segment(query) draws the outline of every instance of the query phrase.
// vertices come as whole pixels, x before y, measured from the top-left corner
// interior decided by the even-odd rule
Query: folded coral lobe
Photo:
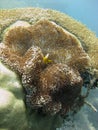
[[[74,67],[77,67],[78,70],[82,70],[84,68],[89,65],[89,61],[90,59],[88,55],[84,50],[81,44],[81,43],[76,36],[69,32],[65,29],[55,23],[55,22],[44,19],[40,20],[33,25],[32,25],[30,29],[33,35],[33,39],[32,40],[33,44],[39,46],[42,50],[44,54],[50,53],[49,54],[50,58],[57,63],[65,63],[70,65]]]
[[[4,31],[3,43],[7,46],[15,53],[16,53],[21,56],[21,55],[25,55],[24,54],[30,47],[31,46],[30,41],[32,37],[32,33],[28,30],[28,27],[31,25],[27,22],[23,21],[18,21],[16,22],[9,27],[9,28]]]
[[[49,106],[50,108],[50,113],[55,113],[55,111],[62,111],[63,109],[67,109],[67,108],[72,106],[74,102],[75,99],[80,95],[82,84],[82,79],[78,71],[76,70],[74,70],[66,65],[67,64],[62,64],[58,63],[60,64],[54,64],[48,67],[41,73],[40,78],[39,91],[39,95],[41,95],[44,99],[46,95],[46,97],[51,97],[51,102],[49,98],[49,102],[46,102],[46,108],[48,104],[48,113],[49,111]],[[56,108],[59,104],[61,104],[61,108],[59,110],[55,110],[57,109],[58,109],[58,107]],[[55,108],[54,110],[54,106]],[[50,104],[52,105],[49,105]]]

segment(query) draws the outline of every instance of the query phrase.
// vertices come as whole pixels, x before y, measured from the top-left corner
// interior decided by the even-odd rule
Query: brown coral
[[[48,67],[41,73],[39,83],[39,92],[38,96],[41,95],[40,102],[41,103],[45,105],[46,107],[45,111],[51,112],[52,110],[52,113],[57,113],[55,112],[59,111],[57,112],[62,111],[62,108],[66,108],[67,110],[67,107],[71,107],[75,99],[76,98],[78,97],[81,91],[82,83],[82,78],[80,76],[79,72],[76,70],[74,70],[66,65],[67,64],[63,64],[59,63],[60,64],[54,64]],[[46,98],[48,94],[49,97],[50,95],[49,100]],[[47,99],[47,102],[45,101],[44,100]],[[51,104],[50,108],[49,105],[49,104]],[[55,103],[56,104],[58,105],[55,106]],[[56,107],[57,107],[57,109],[55,108]],[[43,100],[41,100],[42,98]],[[44,101],[44,103],[42,102]]]
[[[22,80],[21,81],[26,91],[26,102],[31,108],[39,110],[39,107],[43,112],[48,113],[55,114],[59,112],[65,111],[65,115],[69,108],[71,108],[74,103],[75,99],[80,95],[82,84],[83,82],[79,72],[84,71],[89,65],[89,58],[88,56],[83,49],[80,42],[79,41],[75,36],[53,22],[44,19],[39,21],[33,25],[28,24],[28,23],[23,21],[19,21],[9,27],[9,29],[5,31],[3,39],[3,43],[0,44],[0,58],[3,62],[20,75]],[[52,61],[52,63],[46,64],[45,64],[43,60],[44,56],[48,53],[49,53],[49,57]]]

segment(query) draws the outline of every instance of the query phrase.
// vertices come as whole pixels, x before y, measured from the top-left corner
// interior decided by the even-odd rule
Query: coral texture
[[[5,64],[13,70],[21,77],[21,81],[26,93],[26,104],[31,108],[36,110],[41,111],[44,113],[56,114],[57,113],[66,114],[67,111],[72,108],[73,105],[76,99],[77,99],[81,92],[81,88],[83,84],[83,81],[80,75],[81,72],[85,71],[85,69],[89,67],[90,63],[90,59],[89,57],[83,49],[79,40],[72,34],[58,25],[54,22],[47,20],[43,19],[36,22],[33,26],[28,23],[24,21],[18,21],[12,25],[6,30],[5,31],[2,42],[0,45],[0,58],[4,64]],[[43,59],[47,58],[47,62]]]
[[[23,100],[24,96],[24,94],[22,92],[22,87],[20,83],[18,82],[17,77],[15,73],[8,69],[0,62],[0,130],[10,130],[14,129],[15,130],[19,129],[20,130],[28,129],[28,124],[27,117],[25,111],[26,113],[26,108]],[[21,125],[21,123],[23,124],[25,125]]]

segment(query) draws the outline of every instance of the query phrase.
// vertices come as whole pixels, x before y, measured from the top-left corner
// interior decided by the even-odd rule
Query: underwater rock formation
[[[81,93],[81,88],[83,84],[83,81],[80,75],[80,73],[84,71],[89,67],[90,63],[90,59],[88,55],[84,50],[79,40],[72,34],[58,25],[54,22],[44,19],[37,21],[33,26],[28,23],[24,21],[18,21],[5,30],[2,42],[0,45],[0,57],[1,61],[14,71],[20,76],[21,80],[21,82],[25,90],[26,96],[26,103],[30,108],[47,113],[53,115],[57,113],[66,114],[66,113],[73,105],[75,101]]]

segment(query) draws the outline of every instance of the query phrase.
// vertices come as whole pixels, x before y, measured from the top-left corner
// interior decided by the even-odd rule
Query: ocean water
[[[94,32],[98,37],[98,0],[0,0],[0,8],[6,9],[11,8],[29,7],[37,7],[48,8],[55,9],[62,12],[66,13],[79,21],[81,21],[83,23]]]
[[[34,7],[49,8],[54,9],[60,11],[69,15],[75,19],[82,22],[84,24],[90,29],[94,32],[98,38],[98,0],[0,0],[0,9],[6,9],[30,7]],[[98,112],[94,112],[92,109],[85,105],[73,118],[70,122],[66,121],[65,122],[60,129],[56,129],[59,130],[98,130]],[[96,90],[92,90],[87,100],[90,101],[98,110],[98,89],[94,89]]]

